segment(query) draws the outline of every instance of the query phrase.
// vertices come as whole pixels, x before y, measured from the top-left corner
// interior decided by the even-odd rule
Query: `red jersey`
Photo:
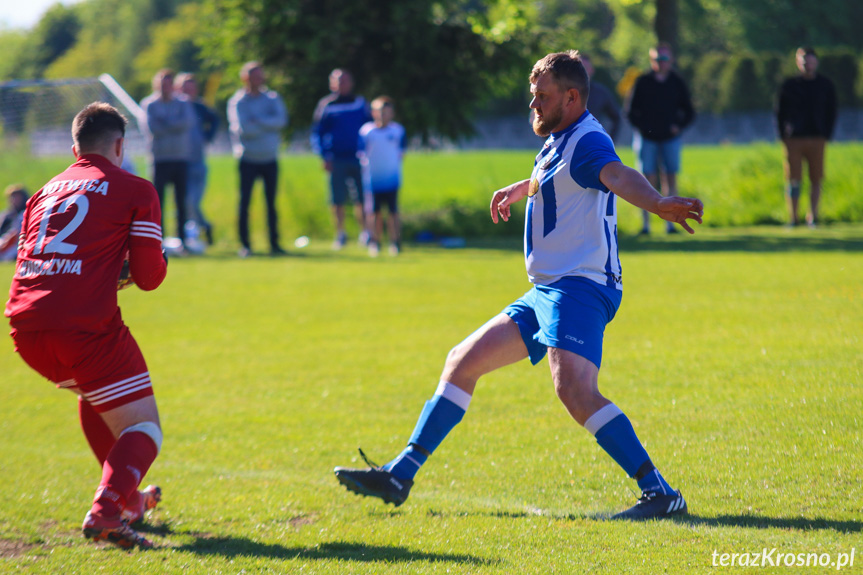
[[[16,270],[5,311],[13,328],[22,331],[50,330],[55,329],[98,332],[114,329],[122,323],[117,300],[117,282],[127,251],[134,268],[135,254],[160,253],[162,244],[161,209],[155,189],[148,181],[128,173],[98,154],[88,154],[81,157],[62,173],[54,178],[28,200],[21,232]],[[142,289],[155,289],[165,276],[164,262],[160,256],[156,265],[164,266],[153,274],[151,284]]]

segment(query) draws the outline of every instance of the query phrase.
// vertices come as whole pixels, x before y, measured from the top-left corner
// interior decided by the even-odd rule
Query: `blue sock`
[[[658,470],[659,469],[654,468],[640,479],[637,481],[639,488],[643,491],[659,491],[666,495],[670,495],[676,493],[673,489],[662,476]]]
[[[426,402],[409,441],[408,447],[398,456],[382,467],[401,480],[413,479],[421,466],[440,444],[446,436],[462,419],[470,402],[471,396],[459,388],[447,382],[441,382],[433,398]]]
[[[413,479],[420,468],[427,460],[428,455],[422,451],[415,444],[410,444],[394,459],[381,468],[391,472],[396,478],[404,480]]]
[[[630,422],[620,409],[612,403],[605,406],[592,415],[585,423],[584,427],[593,434],[600,445],[630,477],[636,477],[641,470],[643,475],[638,479],[639,487],[643,490],[659,490],[671,495],[674,491],[650,462],[650,458],[638,439]]]

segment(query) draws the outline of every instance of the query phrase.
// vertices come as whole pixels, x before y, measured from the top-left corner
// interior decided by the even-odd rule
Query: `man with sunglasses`
[[[665,43],[661,43],[650,50],[651,71],[639,77],[634,86],[627,108],[627,117],[634,129],[633,147],[639,168],[654,188],[661,190],[667,196],[678,196],[676,176],[679,171],[682,145],[682,131],[693,122],[695,115],[689,91],[682,77],[673,70],[674,57],[671,47]],[[650,228],[649,212],[643,210],[643,221],[642,234],[649,234]],[[666,222],[667,233],[677,233],[673,223]]]

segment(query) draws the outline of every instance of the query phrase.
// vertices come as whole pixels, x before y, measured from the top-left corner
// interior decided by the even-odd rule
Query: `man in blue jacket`
[[[341,249],[346,244],[345,221],[345,205],[349,199],[353,201],[357,221],[361,230],[360,243],[366,243],[369,237],[364,208],[364,193],[361,168],[357,155],[359,129],[372,119],[368,105],[364,98],[353,93],[354,83],[352,75],[345,69],[334,69],[329,76],[330,94],[319,101],[315,111],[312,132],[312,145],[314,150],[322,156],[325,170],[330,174],[331,201],[337,234],[333,249]]]

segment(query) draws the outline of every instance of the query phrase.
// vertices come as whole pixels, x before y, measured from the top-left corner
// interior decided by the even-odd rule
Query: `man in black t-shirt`
[[[633,146],[639,169],[658,191],[662,180],[661,190],[665,196],[678,196],[676,176],[680,169],[680,160],[682,145],[682,131],[693,122],[695,115],[689,91],[683,79],[673,69],[673,51],[667,43],[661,43],[650,51],[651,71],[644,74],[637,79],[627,106],[627,117],[634,129]],[[643,210],[643,223],[642,234],[649,234],[649,213]],[[667,233],[673,233],[677,231],[672,222],[667,222]]]
[[[777,125],[785,152],[786,195],[789,214],[789,225],[798,225],[797,213],[801,188],[803,159],[807,162],[811,187],[810,192],[810,209],[806,219],[808,225],[813,228],[818,220],[818,207],[824,170],[824,153],[827,141],[832,137],[837,115],[837,101],[833,83],[827,78],[817,73],[818,59],[814,49],[802,46],[795,54],[800,75],[785,80],[780,89],[777,106]]]

